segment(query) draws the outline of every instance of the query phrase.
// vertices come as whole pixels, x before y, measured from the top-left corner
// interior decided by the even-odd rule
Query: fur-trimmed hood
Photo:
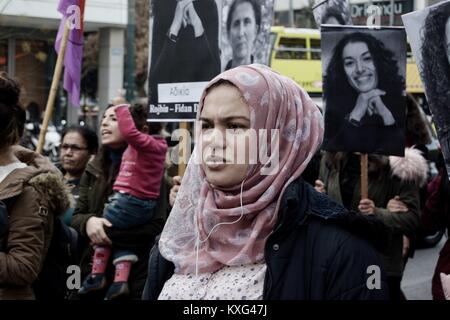
[[[397,177],[404,181],[411,181],[415,183],[419,187],[423,186],[427,181],[428,169],[428,165],[426,159],[422,155],[421,151],[417,149],[413,148],[405,148],[405,157],[389,156],[389,163],[392,171],[392,175]]]
[[[38,193],[41,199],[48,203],[48,207],[54,214],[59,215],[64,213],[70,206],[72,202],[72,197],[68,187],[64,182],[62,175],[58,170],[48,159],[37,153],[28,149],[18,146],[14,146],[14,154],[19,160],[27,165],[26,168],[14,170],[5,180],[0,183],[0,200],[7,199],[19,195],[27,185],[32,186]]]

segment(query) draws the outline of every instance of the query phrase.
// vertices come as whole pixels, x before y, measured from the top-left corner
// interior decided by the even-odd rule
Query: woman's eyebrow
[[[201,121],[208,122],[212,122],[213,120],[203,117],[200,117],[199,120]]]
[[[219,118],[219,121],[227,121],[238,120],[242,120],[250,122],[250,121],[249,117],[245,116],[229,116],[227,117],[223,117]],[[200,117],[199,121],[209,122],[213,122],[213,120],[208,118],[202,117]]]
[[[229,121],[230,120],[243,120],[250,121],[250,119],[248,117],[244,116],[229,116],[231,117],[226,117],[222,119]]]

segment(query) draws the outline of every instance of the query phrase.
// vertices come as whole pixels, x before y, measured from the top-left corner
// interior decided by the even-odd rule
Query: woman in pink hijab
[[[323,134],[323,119],[318,109],[304,90],[291,80],[262,65],[249,65],[235,68],[222,73],[209,83],[202,96],[197,117],[197,143],[183,179],[174,205],[157,245],[152,249],[149,265],[149,273],[143,299],[386,299],[386,286],[379,258],[369,243],[353,235],[342,227],[350,213],[303,182],[300,176],[311,158],[321,145]]]

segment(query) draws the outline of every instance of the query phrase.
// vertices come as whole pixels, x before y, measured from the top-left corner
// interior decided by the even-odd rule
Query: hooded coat
[[[0,200],[8,204],[8,233],[2,241],[4,245],[0,254],[0,300],[9,299],[34,299],[32,285],[37,278],[42,267],[50,242],[53,232],[53,219],[68,209],[71,201],[70,194],[66,187],[58,170],[52,165],[48,159],[34,152],[19,146],[14,146],[14,154],[22,162],[26,164],[27,168],[17,169],[10,173],[0,184]]]

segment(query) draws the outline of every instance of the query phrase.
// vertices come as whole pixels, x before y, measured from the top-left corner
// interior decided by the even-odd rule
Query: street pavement
[[[432,300],[431,289],[431,281],[436,263],[438,258],[439,252],[443,246],[446,240],[446,236],[444,236],[440,243],[433,248],[421,249],[416,250],[415,254],[413,259],[409,259],[405,270],[402,282],[402,289],[408,300]]]

